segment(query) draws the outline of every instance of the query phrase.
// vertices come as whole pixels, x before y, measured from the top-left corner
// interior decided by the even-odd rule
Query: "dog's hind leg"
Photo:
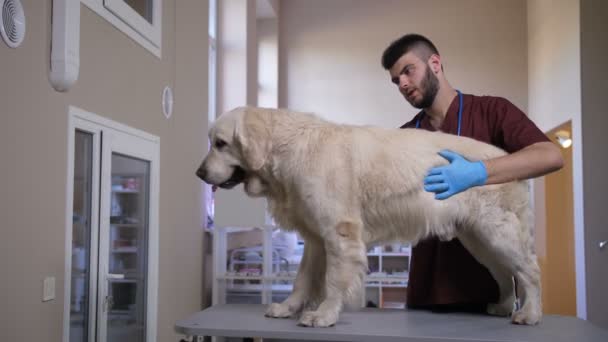
[[[498,316],[509,316],[513,310],[515,299],[515,293],[513,283],[513,276],[510,270],[505,267],[496,259],[496,255],[483,243],[472,234],[465,234],[458,235],[460,241],[475,258],[479,262],[485,266],[496,281],[499,288],[499,300],[495,303],[489,303],[487,309],[487,314]]]
[[[500,295],[497,303],[489,303],[487,307],[487,313],[491,315],[500,316],[507,316],[511,315],[514,309],[514,304],[516,299],[513,281],[513,276],[510,270],[496,262],[492,262],[492,266],[488,267],[492,275],[497,282],[499,286]]]
[[[323,237],[326,255],[325,290],[325,298],[315,311],[304,311],[298,323],[303,326],[326,327],[335,324],[345,302],[350,302],[353,298],[360,300],[361,291],[367,266],[366,248],[362,238],[363,224],[348,221],[341,221],[326,232],[326,236]]]
[[[541,290],[540,272],[534,252],[531,248],[529,228],[526,222],[522,222],[514,213],[507,211],[495,211],[480,220],[470,232],[475,234],[481,244],[485,246],[495,256],[490,259],[500,264],[516,278],[518,286],[518,295],[524,300],[520,309],[513,313],[511,319],[513,323],[533,325],[539,323],[542,317]]]
[[[307,306],[317,307],[323,297],[322,288],[317,284],[322,283],[325,276],[325,255],[324,248],[320,240],[309,238],[305,240],[303,256],[295,279],[292,293],[281,303],[271,303],[264,314],[269,317],[280,318],[286,318],[294,316]]]

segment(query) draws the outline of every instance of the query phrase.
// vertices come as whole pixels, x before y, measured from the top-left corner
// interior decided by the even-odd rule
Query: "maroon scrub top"
[[[430,238],[419,242],[412,250],[407,297],[407,306],[413,308],[472,310],[485,310],[485,304],[498,301],[499,287],[487,269],[475,260],[457,238],[447,242],[440,241],[436,238]],[[494,145],[512,153],[537,142],[551,141],[520,109],[504,98],[463,94],[463,104],[461,124],[461,135]],[[446,133],[457,134],[459,99],[457,95],[450,105],[440,130]],[[421,112],[400,128],[416,128],[416,123],[420,119],[420,129],[435,131],[430,122],[429,117]]]

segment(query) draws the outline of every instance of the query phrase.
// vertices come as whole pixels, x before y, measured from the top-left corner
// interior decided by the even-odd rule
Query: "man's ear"
[[[440,56],[436,54],[432,54],[429,58],[428,62],[429,66],[434,73],[438,73],[438,72],[443,70],[443,68]]]
[[[247,165],[251,171],[258,171],[263,167],[267,160],[271,147],[271,115],[268,110],[257,108],[245,107],[243,113],[237,120],[235,132],[235,142],[241,146],[241,153]]]

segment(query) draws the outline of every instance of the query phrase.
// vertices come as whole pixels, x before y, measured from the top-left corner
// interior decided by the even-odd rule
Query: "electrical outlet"
[[[46,277],[43,282],[43,296],[42,301],[44,302],[49,301],[55,299],[55,277]]]

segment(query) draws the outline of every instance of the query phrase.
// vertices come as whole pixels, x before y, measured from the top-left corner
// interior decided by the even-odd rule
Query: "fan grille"
[[[2,6],[2,35],[9,46],[14,47],[21,43],[24,37],[25,25],[25,20],[22,6],[18,0],[4,0]]]
[[[3,17],[3,22],[4,28],[8,38],[13,42],[16,42],[17,38],[16,30],[15,25],[13,18],[15,14],[15,4],[11,1],[5,1],[2,11]]]

